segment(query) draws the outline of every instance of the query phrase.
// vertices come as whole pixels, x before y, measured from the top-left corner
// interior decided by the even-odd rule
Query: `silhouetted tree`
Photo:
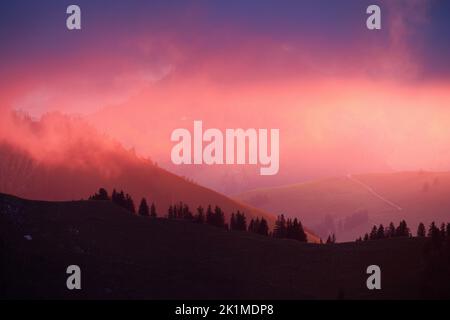
[[[125,199],[125,208],[128,210],[132,213],[136,213],[134,202],[132,198],[129,194],[126,194]]]
[[[248,231],[251,232],[256,233],[255,230],[255,222],[253,218],[250,221],[250,222],[248,226]]]
[[[377,231],[377,226],[373,226],[373,227],[370,233],[370,240],[375,240],[377,239],[378,229]]]
[[[134,202],[131,196],[127,193],[126,196],[122,190],[119,194],[114,188],[112,195],[111,200],[117,205],[131,212],[132,213],[136,213]]]
[[[119,194],[114,188],[112,196],[112,201],[117,205],[124,208],[125,206],[125,196],[122,190]]]
[[[121,193],[113,192],[113,199],[112,197],[113,202],[120,206],[124,208],[126,207],[126,204],[125,195],[123,191],[119,192]]]
[[[199,206],[197,209],[197,213],[194,219],[194,222],[202,224],[205,222],[204,210],[202,206]]]
[[[230,229],[233,231],[246,231],[247,229],[246,218],[244,214],[239,211],[236,212],[238,213],[232,213],[230,220]]]
[[[396,229],[394,224],[392,221],[389,225],[388,229],[387,227],[386,235],[388,238],[392,238],[395,237],[396,233]]]
[[[422,223],[421,222],[418,226],[417,233],[417,237],[424,237],[426,236],[426,232],[425,225]]]
[[[327,244],[332,244],[336,243],[336,237],[334,233],[333,234],[328,236],[326,243]]]
[[[236,220],[234,212],[233,212],[230,219],[230,227],[231,231],[235,231],[236,229]]]
[[[402,220],[396,230],[396,236],[399,237],[408,237],[410,236],[410,232],[406,222],[405,220]]]
[[[190,210],[188,205],[186,204],[185,203],[182,209],[182,218],[186,220],[193,220],[193,215]]]
[[[291,219],[289,217],[286,221],[286,230],[284,236],[284,238],[291,239],[293,238],[293,223]]]
[[[225,221],[225,217],[223,212],[220,207],[216,206],[215,205],[214,216],[214,225],[218,227],[225,228],[226,226]]]
[[[214,225],[214,214],[212,210],[211,205],[208,205],[206,216],[206,223],[210,225]]]
[[[241,211],[237,211],[236,218],[235,217],[236,227],[235,225],[236,230],[242,231],[246,231],[247,229],[247,224],[245,214],[240,212]]]
[[[108,193],[105,188],[100,188],[98,191],[98,193],[96,193],[88,198],[90,199],[88,200],[104,200],[102,201],[112,200],[109,197]]]
[[[363,240],[365,241],[369,241],[369,235],[367,232],[364,236]]]
[[[183,219],[183,204],[181,201],[178,206],[176,205],[174,206],[174,210],[176,219]]]
[[[428,237],[432,238],[431,239],[431,242],[433,247],[439,249],[441,248],[441,235],[440,231],[436,226],[435,222],[433,221],[430,226],[428,233]]]
[[[385,235],[385,230],[383,224],[380,224],[377,231],[376,238],[377,239],[384,239]]]
[[[433,236],[433,234],[437,228],[436,229],[436,225],[434,221],[430,224],[430,226],[428,230],[427,237],[428,237],[432,238]]]
[[[212,211],[211,206],[208,206],[206,217],[206,220],[207,224],[218,227],[222,228],[226,228],[228,226],[225,222],[225,217],[224,213],[220,207],[216,206],[215,207],[214,211]]]
[[[264,236],[268,236],[269,229],[267,221],[262,217],[259,223],[258,230],[258,232],[257,233]]]
[[[446,227],[445,223],[442,223],[440,229],[440,237],[442,241],[445,240],[446,236]]]
[[[276,222],[275,221],[275,226],[273,232],[273,237],[278,238],[285,238],[286,236],[286,221],[283,214],[278,216]]]
[[[167,214],[168,219],[174,219],[175,217],[174,209],[172,205],[170,205],[168,209],[168,216]]]
[[[117,193],[116,189],[113,189],[112,196],[111,195],[111,200],[114,202],[116,202],[117,198]]]
[[[150,215],[152,218],[156,218],[157,216],[156,207],[154,203],[152,201],[152,203],[150,211]]]
[[[149,213],[149,208],[147,202],[145,198],[143,198],[139,206],[138,213],[141,216],[149,216],[150,212]]]
[[[291,235],[292,233],[292,238],[301,242],[307,242],[307,236],[303,228],[302,223],[295,218],[292,223],[291,228],[292,228]]]

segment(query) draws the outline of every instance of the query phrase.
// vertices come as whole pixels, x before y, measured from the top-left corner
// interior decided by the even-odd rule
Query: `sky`
[[[236,181],[244,188],[291,183],[307,179],[349,173],[400,170],[450,170],[450,63],[450,2],[445,0],[401,0],[395,1],[335,0],[183,1],[108,1],[100,0],[78,1],[18,1],[0,2],[0,113],[14,110],[26,113],[38,119],[46,113],[55,111],[82,116],[97,129],[175,172],[226,192],[234,192]],[[172,166],[170,162],[170,133],[179,126],[191,129],[193,120],[203,120],[205,126],[217,128],[280,128],[280,173],[274,177],[258,178],[258,168],[222,167],[201,168]],[[79,4],[82,14],[82,31],[66,30],[66,7],[71,4]],[[370,31],[366,28],[366,8],[373,3],[382,9],[382,30]]]

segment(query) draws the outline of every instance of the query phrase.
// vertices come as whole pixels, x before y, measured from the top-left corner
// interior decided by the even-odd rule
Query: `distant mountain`
[[[339,241],[352,240],[370,230],[373,225],[381,223],[385,225],[392,221],[397,225],[401,219],[405,219],[409,224],[412,234],[416,233],[418,223],[444,222],[450,220],[450,172],[424,172],[402,172],[398,173],[353,175],[272,188],[254,190],[237,195],[235,198],[258,208],[272,212],[283,212],[290,216],[300,217],[305,224],[309,226],[322,237],[326,237],[329,233],[336,232]]]
[[[205,208],[209,205],[221,207],[225,212],[227,221],[231,212],[239,210],[245,213],[248,219],[255,217],[265,217],[272,226],[274,222],[274,214],[255,208],[175,175],[159,167],[150,160],[140,158],[132,151],[124,149],[121,145],[99,134],[92,128],[79,119],[74,119],[58,114],[49,114],[38,122],[27,119],[15,119],[15,133],[23,136],[13,144],[7,141],[0,142],[0,192],[12,194],[32,199],[57,200],[70,200],[85,199],[100,187],[105,187],[110,193],[114,188],[121,189],[133,196],[136,207],[143,196],[150,202],[155,202],[158,215],[165,216],[170,204],[176,204],[181,201],[189,206],[194,213],[199,204]],[[310,241],[318,241],[317,237],[307,230]]]
[[[416,299],[424,296],[424,287],[433,294],[438,286],[448,287],[448,273],[444,270],[437,280],[425,281],[423,274],[423,239],[400,238],[366,242],[329,245],[307,244],[291,240],[280,240],[245,232],[229,232],[218,228],[181,221],[134,216],[109,201],[81,201],[59,202],[28,201],[0,193],[0,299],[7,299],[270,299]],[[366,290],[366,267],[373,264],[382,266],[382,290]],[[66,290],[66,267],[74,264],[81,267],[81,290]]]

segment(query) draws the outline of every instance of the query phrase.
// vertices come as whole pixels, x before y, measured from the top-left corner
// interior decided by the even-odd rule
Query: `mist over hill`
[[[427,226],[433,221],[450,221],[450,172],[432,172],[418,171],[381,174],[350,175],[272,188],[258,189],[239,194],[235,198],[258,208],[274,212],[282,212],[290,216],[301,217],[305,224],[312,227],[323,239],[332,233],[336,234],[339,241],[351,241],[364,234],[374,225],[384,224],[385,226],[391,222],[397,224],[404,219],[408,221],[412,233],[415,234],[418,224],[423,221]]]
[[[38,121],[12,114],[9,122],[3,121],[12,129],[9,134],[2,132],[3,139],[0,140],[0,192],[12,194],[32,199],[55,200],[72,200],[85,199],[100,187],[104,187],[111,192],[114,188],[118,190],[124,190],[132,196],[136,203],[145,196],[150,203],[154,202],[159,216],[165,216],[170,205],[184,202],[194,211],[198,206],[219,205],[224,211],[228,222],[231,213],[238,210],[245,213],[248,219],[255,217],[265,217],[270,226],[274,223],[275,215],[240,202],[198,184],[188,179],[175,175],[160,167],[151,160],[137,156],[133,150],[128,150],[115,141],[99,133],[81,119],[55,113],[44,116]],[[313,234],[308,230],[310,241],[319,241]]]

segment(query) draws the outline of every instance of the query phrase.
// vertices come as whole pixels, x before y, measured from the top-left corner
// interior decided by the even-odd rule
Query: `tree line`
[[[426,236],[427,241],[424,246],[424,258],[425,263],[423,272],[424,278],[423,293],[426,298],[437,299],[450,299],[450,223],[441,223],[439,228],[435,222],[432,222],[428,229]],[[419,225],[420,233],[420,237],[424,237],[424,226]],[[429,286],[433,283],[436,284],[435,288]]]
[[[392,221],[386,229],[381,223],[379,226],[374,225],[371,230],[371,231],[365,234],[364,237],[360,237],[355,241],[362,241],[377,240],[389,238],[404,237],[411,237],[413,236],[405,220],[402,220],[397,227]],[[450,223],[441,223],[440,227],[437,227],[436,223],[432,222],[427,231],[425,225],[421,222],[418,226],[416,233],[417,238],[423,238],[427,237],[430,238],[432,243],[437,247],[442,246],[450,237]]]
[[[122,190],[118,193],[114,188],[110,198],[110,196],[105,188],[100,188],[99,191],[89,197],[89,200],[110,201],[119,206],[134,214],[139,214],[137,215],[144,216],[157,217],[156,208],[153,202],[149,208],[146,198],[142,198],[137,213],[134,202],[131,196],[127,193]]]
[[[423,258],[422,256],[423,265],[418,276],[418,281],[421,281],[420,293],[423,298],[430,299],[446,299],[450,298],[450,228],[450,223],[441,223],[440,225],[433,222],[427,228],[423,222],[418,225],[415,237],[423,240],[417,242],[417,246],[421,247]],[[366,233],[363,238],[359,237],[356,241],[366,241],[400,237],[407,238],[412,238],[413,236],[405,220],[403,219],[397,227],[391,222],[386,229],[382,224],[373,227],[370,233]]]
[[[206,210],[201,206],[197,207],[195,214],[191,212],[188,205],[181,202],[177,205],[169,205],[167,219],[179,219],[191,221],[195,223],[204,224],[226,229],[232,231],[246,231],[266,236],[269,236],[269,228],[267,220],[264,217],[253,219],[253,217],[247,225],[247,219],[244,213],[239,211],[231,213],[229,224],[225,222],[225,213],[219,206],[215,206],[214,210],[210,204]]]
[[[292,239],[297,240],[301,242],[307,242],[307,236],[303,228],[302,224],[297,218],[291,219],[285,219],[284,215],[277,216],[277,218],[273,232],[273,237],[283,239]]]
[[[450,223],[444,224],[446,223],[441,223],[440,227],[437,227],[436,223],[433,221],[430,226],[428,230],[427,236],[430,240],[430,246],[432,250],[440,250],[444,248],[448,251],[450,258]],[[418,237],[425,237],[425,226],[421,223],[418,229]]]
[[[265,236],[270,236],[280,239],[291,239],[303,242],[307,242],[307,236],[303,228],[302,224],[297,218],[293,219],[287,219],[282,215],[278,216],[275,225],[273,232],[270,232],[267,220],[263,217],[252,218],[247,224],[247,219],[244,213],[239,211],[231,213],[229,223],[226,223],[224,211],[217,205],[213,208],[210,204],[205,210],[201,205],[193,213],[187,204],[180,202],[177,204],[171,204],[168,209],[167,214],[167,219],[172,220],[176,219],[189,221],[200,224],[205,224],[232,231],[242,231],[249,232]],[[156,218],[158,216],[154,202],[149,207],[145,197],[141,200],[137,213],[132,197],[123,191],[117,192],[114,188],[111,198],[105,188],[100,188],[98,192],[89,197],[89,200],[93,200],[110,201],[134,214]]]

